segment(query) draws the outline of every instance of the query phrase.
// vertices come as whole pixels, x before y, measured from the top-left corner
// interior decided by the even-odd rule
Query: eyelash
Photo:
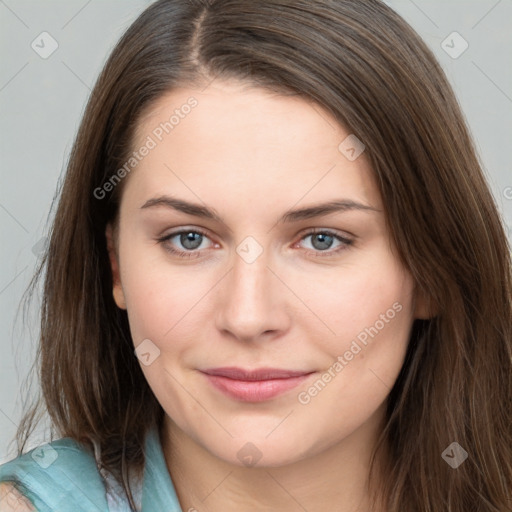
[[[329,257],[335,255],[346,249],[353,244],[354,240],[342,236],[332,231],[324,229],[314,229],[304,234],[300,240],[302,240],[312,235],[319,234],[325,234],[333,237],[343,243],[340,247],[331,251],[318,251],[306,250],[307,253],[315,257]],[[208,234],[201,230],[202,229],[187,229],[174,232],[159,238],[157,238],[157,242],[163,244],[166,251],[181,258],[195,258],[200,257],[202,251],[193,250],[189,251],[183,251],[175,249],[168,245],[166,245],[166,242],[178,235],[189,233],[199,234],[208,238]]]

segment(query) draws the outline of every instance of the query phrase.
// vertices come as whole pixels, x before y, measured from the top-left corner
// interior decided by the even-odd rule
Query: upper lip
[[[254,381],[259,381],[275,379],[283,379],[303,376],[314,372],[310,371],[298,371],[285,369],[271,368],[260,368],[251,370],[235,367],[222,367],[203,370],[200,370],[206,374],[216,376],[221,376],[235,380]]]

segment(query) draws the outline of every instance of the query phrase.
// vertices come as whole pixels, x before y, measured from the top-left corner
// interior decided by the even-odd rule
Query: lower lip
[[[249,381],[237,380],[221,376],[204,374],[208,379],[212,385],[230,397],[241,401],[254,402],[260,402],[268,400],[284,393],[294,388],[306,380],[312,374],[307,374],[295,377],[255,381]]]

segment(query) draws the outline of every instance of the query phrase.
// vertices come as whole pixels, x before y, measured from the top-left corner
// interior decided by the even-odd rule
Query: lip
[[[284,393],[297,386],[311,375],[314,371],[299,371],[283,369],[269,368],[261,368],[253,370],[248,370],[235,367],[225,367],[221,368],[214,368],[201,371],[213,386],[228,396],[240,401],[253,402],[260,402],[268,400]]]

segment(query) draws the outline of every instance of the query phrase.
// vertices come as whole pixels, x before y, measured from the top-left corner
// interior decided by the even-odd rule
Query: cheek
[[[127,251],[123,260],[121,275],[132,336],[135,346],[143,339],[149,338],[162,350],[166,339],[176,336],[176,332],[183,328],[193,318],[188,316],[193,312],[196,316],[201,308],[196,308],[199,299],[207,293],[208,287],[204,280],[191,278],[191,273],[182,266],[169,264],[163,251],[156,250],[153,246],[144,247],[141,243],[140,248]]]
[[[370,259],[316,276],[314,280],[296,275],[293,282],[299,283],[306,302],[318,318],[306,315],[307,320],[298,320],[309,323],[309,328],[303,323],[303,329],[307,329],[314,335],[311,322],[315,322],[319,336],[317,345],[333,358],[351,348],[353,340],[357,340],[362,347],[368,349],[373,341],[379,340],[382,345],[391,341],[406,345],[412,320],[412,295],[413,283],[411,278],[388,251],[382,251]]]
[[[315,286],[311,286],[310,292],[318,294],[311,299],[322,305],[318,310],[335,334],[318,338],[316,346],[321,350],[324,363],[317,380],[309,387],[301,389],[297,398],[304,407],[305,416],[312,418],[326,410],[332,410],[333,430],[331,435],[336,436],[336,430],[342,423],[348,432],[369,417],[386,399],[402,367],[413,321],[412,306],[412,279],[389,253],[382,251],[378,256],[379,265],[360,265],[329,279],[323,286],[324,294]]]

